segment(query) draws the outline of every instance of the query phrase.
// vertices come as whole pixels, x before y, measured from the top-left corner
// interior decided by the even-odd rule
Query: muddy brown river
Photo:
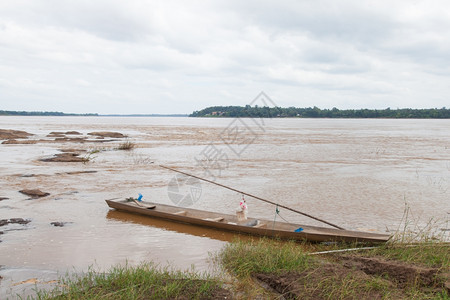
[[[235,188],[296,209],[349,229],[384,233],[403,228],[402,217],[408,208],[407,226],[417,231],[432,223],[435,230],[448,238],[450,207],[450,120],[251,119],[229,119],[142,117],[0,117],[0,129],[22,130],[33,134],[26,144],[0,144],[0,198],[8,198],[0,201],[0,219],[22,218],[32,220],[27,224],[8,224],[0,227],[0,295],[0,299],[28,294],[36,286],[46,288],[51,287],[57,277],[68,272],[84,272],[90,267],[101,272],[116,264],[135,265],[147,260],[181,269],[212,270],[209,256],[235,237],[233,234],[138,216],[110,210],[105,203],[105,199],[143,196],[143,200],[233,214],[242,195],[205,182],[191,182],[157,165],[167,165]],[[275,216],[275,207],[247,197],[250,216],[272,220]],[[50,158],[62,151],[77,152],[87,162],[47,162],[40,159]],[[279,215],[290,222],[318,225],[322,224],[282,209]],[[87,133],[105,131],[123,133],[127,138],[101,138]],[[51,195],[33,199],[19,191],[24,189],[38,189]],[[132,150],[117,150],[126,140],[137,146]],[[62,132],[59,138],[47,135],[52,132]],[[63,227],[53,226],[51,222],[63,222]],[[69,131],[78,131],[76,135],[65,133]]]

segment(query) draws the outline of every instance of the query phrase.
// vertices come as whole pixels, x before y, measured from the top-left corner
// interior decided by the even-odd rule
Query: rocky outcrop
[[[9,219],[0,219],[0,226],[3,226],[9,224],[20,224],[24,225],[29,223],[31,220],[20,218],[13,218]]]
[[[66,152],[64,153],[55,154],[53,157],[47,158],[40,159],[42,160],[40,161],[47,162],[85,162],[88,160],[87,159],[83,157],[79,157],[79,154],[77,153]]]
[[[68,148],[70,149],[58,149],[59,151],[64,152],[71,152],[73,153],[86,152],[86,150],[82,149]]]
[[[29,138],[27,137],[34,135],[27,132],[18,130],[10,130],[0,129],[0,139],[22,139]]]
[[[64,133],[67,135],[81,135],[81,133],[76,131],[68,131]]]
[[[120,138],[122,138],[127,137],[121,133],[117,132],[109,132],[105,131],[103,132],[92,132],[87,134],[89,135],[101,137]]]
[[[44,192],[38,189],[25,189],[18,191],[21,193],[29,196],[33,198],[37,198],[44,197],[50,195],[50,193]]]
[[[19,140],[13,139],[10,139],[3,141],[2,144],[35,144],[38,142],[35,140]]]
[[[25,225],[32,221],[31,220],[19,218],[12,218],[10,219],[0,219],[0,227],[3,226],[5,226],[9,224],[18,224]],[[0,231],[0,234],[4,234],[4,232],[2,231]],[[0,278],[1,280],[1,275]],[[1,243],[1,239],[0,241]]]

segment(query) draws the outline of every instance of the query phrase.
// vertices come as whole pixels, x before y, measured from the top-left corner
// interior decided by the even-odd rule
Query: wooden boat
[[[329,228],[264,220],[260,220],[255,218],[248,218],[247,220],[239,221],[237,216],[188,208],[184,208],[156,203],[143,202],[124,200],[120,201],[106,200],[109,207],[119,210],[177,222],[190,224],[222,230],[254,235],[303,241],[304,240],[315,242],[350,242],[373,243],[381,243],[386,242],[390,239],[390,235]]]

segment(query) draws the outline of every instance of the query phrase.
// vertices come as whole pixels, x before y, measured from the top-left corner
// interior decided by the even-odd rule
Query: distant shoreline
[[[107,114],[103,115],[99,115],[97,116],[104,117],[189,117],[189,114]]]
[[[345,109],[341,110],[336,108],[328,109],[321,109],[317,107],[298,108],[294,107],[261,107],[248,105],[246,106],[220,106],[208,107],[199,111],[194,111],[189,117],[225,118],[324,118],[329,119],[333,118],[340,119],[450,119],[450,109],[444,108],[417,109],[407,108],[401,108],[393,109],[389,108],[383,109]]]
[[[92,113],[78,114],[74,113],[52,112],[48,112],[30,111],[32,112],[24,111],[8,111],[0,110],[0,116],[79,116],[84,117],[82,116],[93,117],[188,117],[190,114],[104,114]]]
[[[82,114],[74,113],[53,112],[41,111],[10,111],[0,110],[0,116],[65,116],[88,117],[183,117],[206,118],[289,118],[294,119],[303,118],[308,119],[312,118],[327,119],[335,118],[336,119],[450,119],[450,109],[445,108],[415,109],[408,108],[396,109],[352,109],[340,110],[336,108],[331,109],[307,108],[300,108],[290,107],[288,108],[274,107],[228,106],[217,106],[213,107],[209,107],[199,111],[195,111],[191,114],[109,114],[87,113]]]
[[[96,113],[88,113],[82,114],[68,113],[58,112],[38,111],[30,111],[32,112],[26,111],[12,111],[0,110],[0,116],[98,116],[98,114]]]

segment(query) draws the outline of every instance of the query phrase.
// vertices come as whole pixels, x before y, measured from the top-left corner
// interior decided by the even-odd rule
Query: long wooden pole
[[[222,187],[242,194],[273,205],[278,205],[278,206],[292,211],[297,213],[308,217],[318,221],[322,222],[338,229],[344,230],[344,228],[321,219],[300,211],[291,208],[265,199],[259,197],[236,189],[207,179],[203,178],[190,174],[165,166],[161,165],[159,165],[159,167],[170,170],[176,172],[207,182],[217,185]]]

